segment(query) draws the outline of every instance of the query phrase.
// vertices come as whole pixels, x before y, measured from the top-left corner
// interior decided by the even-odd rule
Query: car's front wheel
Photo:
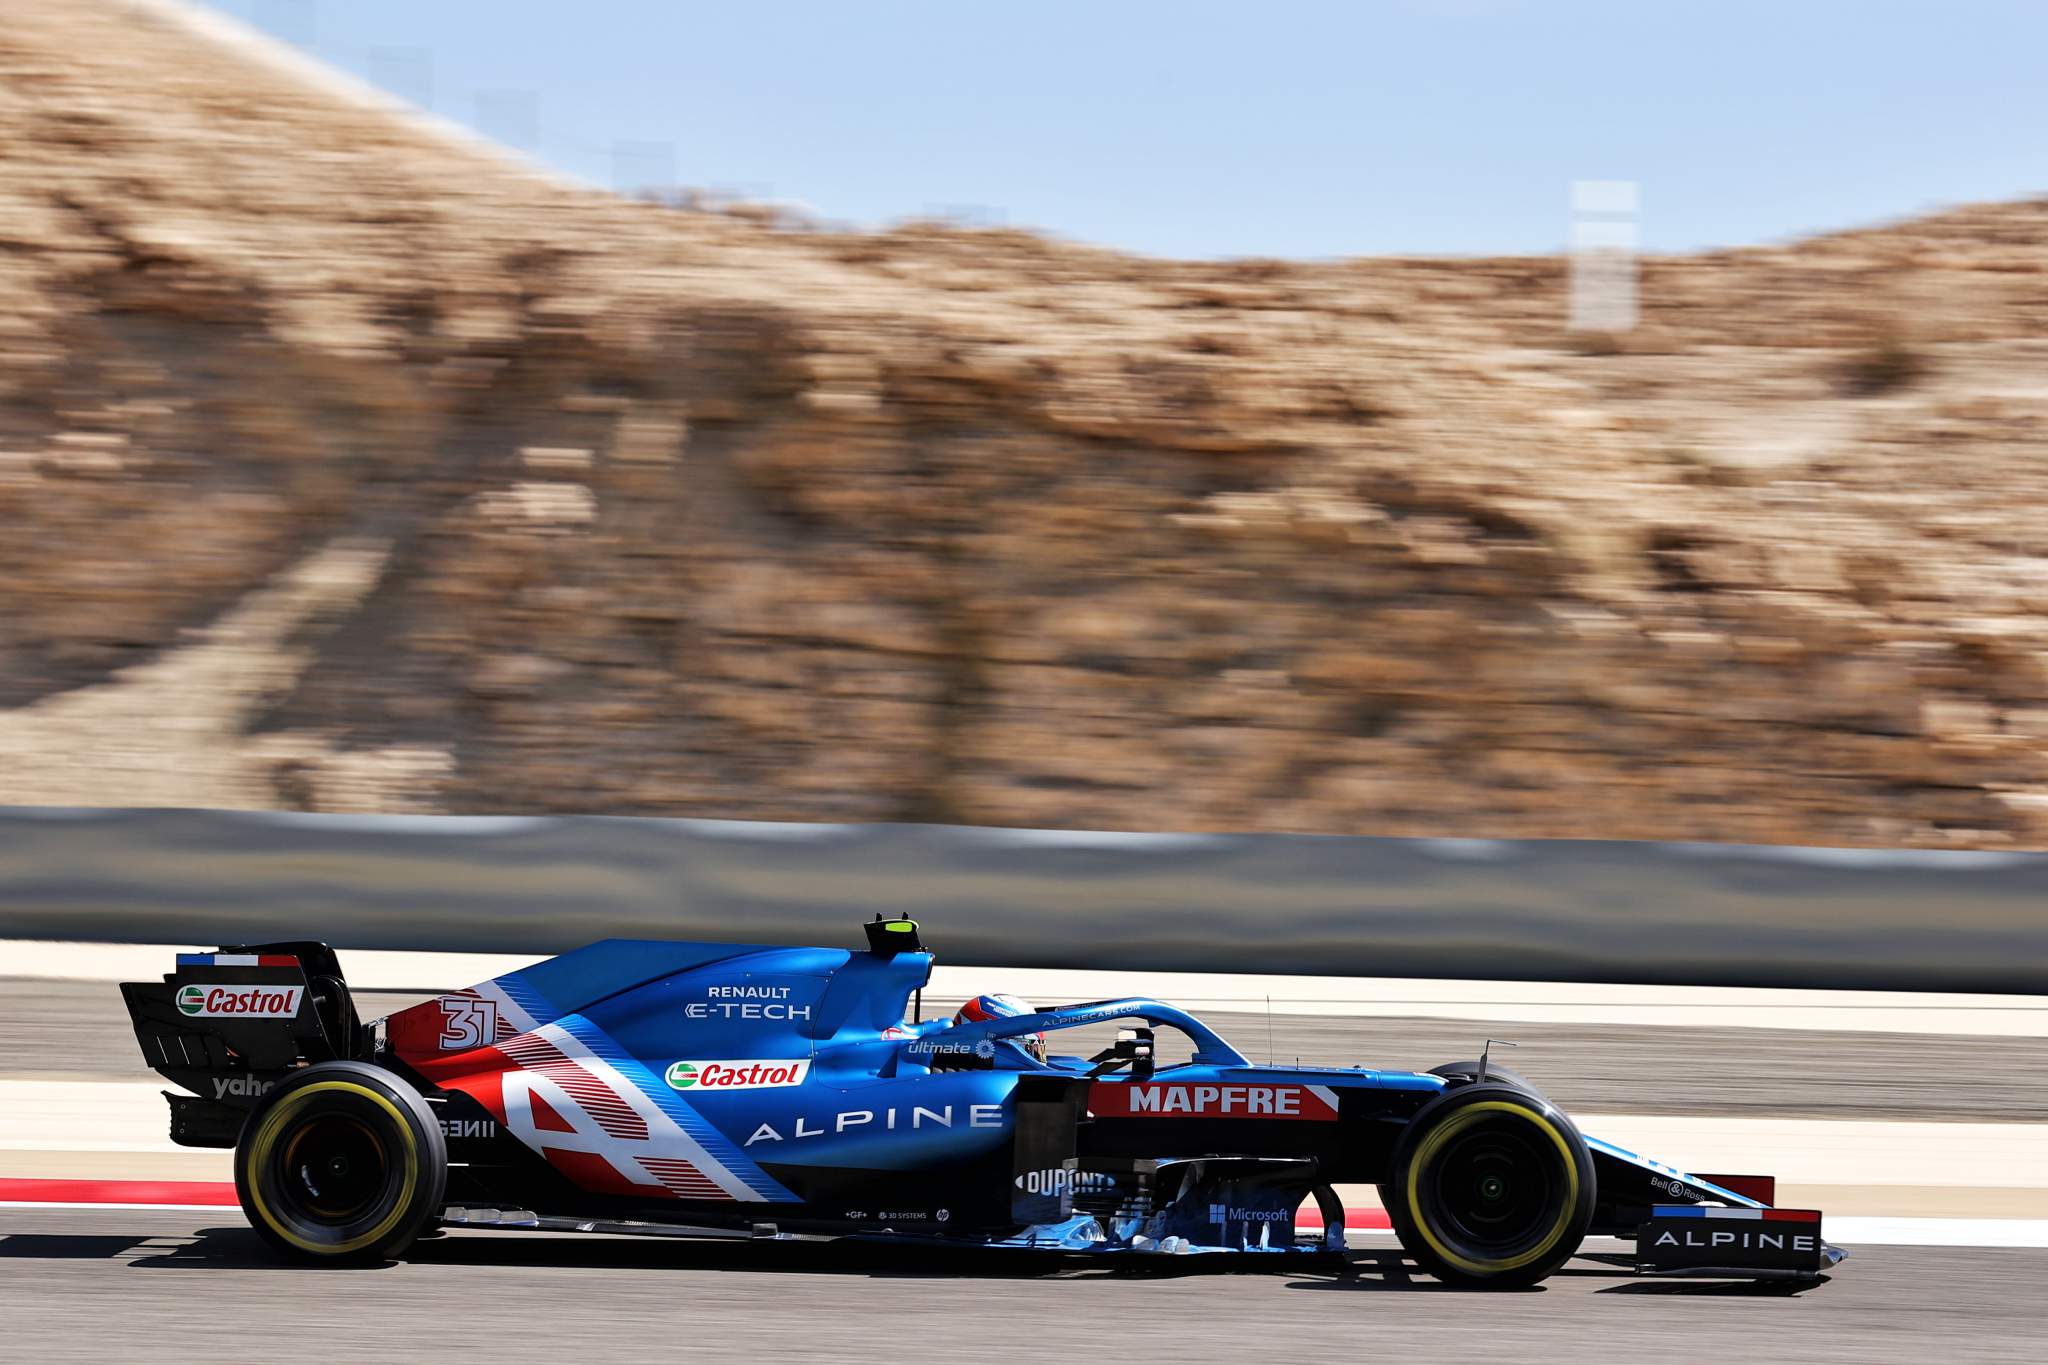
[[[1443,1093],[1420,1110],[1395,1145],[1389,1177],[1379,1188],[1394,1228],[1408,1254],[1436,1279],[1467,1287],[1522,1288],[1542,1280],[1577,1251],[1590,1223],[1596,1195],[1594,1168],[1585,1143],[1567,1117],[1540,1097],[1517,1087],[1488,1083],[1463,1086]]]
[[[1444,1079],[1453,1086],[1481,1083],[1482,1061],[1476,1060],[1449,1063],[1431,1068],[1428,1073]],[[1540,1094],[1538,1088],[1519,1073],[1497,1063],[1484,1063],[1484,1082],[1495,1082],[1524,1090],[1532,1094]]]
[[[441,1211],[447,1172],[445,1140],[426,1102],[404,1081],[382,1068],[359,1062],[332,1062],[299,1069],[266,1094],[246,1120],[236,1148],[234,1166],[239,1202],[255,1230],[272,1246],[298,1259],[329,1263],[381,1262],[407,1247]]]

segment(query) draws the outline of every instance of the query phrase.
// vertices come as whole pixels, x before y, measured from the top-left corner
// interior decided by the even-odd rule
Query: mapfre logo
[[[247,986],[224,985],[208,986],[193,984],[181,987],[176,996],[177,1007],[185,1015],[194,1017],[293,1018],[298,1013],[303,987]]]
[[[1109,1082],[1097,1081],[1090,1087],[1089,1112],[1100,1118],[1177,1118],[1335,1121],[1339,1115],[1336,1095],[1330,1087],[1316,1084],[1198,1083]]]
[[[669,1086],[680,1091],[724,1091],[793,1086],[801,1083],[807,1075],[810,1059],[749,1061],[678,1061],[669,1068],[665,1078]]]

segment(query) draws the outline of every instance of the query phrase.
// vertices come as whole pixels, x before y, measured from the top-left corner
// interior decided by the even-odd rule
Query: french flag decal
[[[1660,1205],[1653,1206],[1652,1215],[1657,1218],[1696,1218],[1716,1220],[1777,1221],[1811,1222],[1820,1219],[1821,1213],[1815,1210],[1766,1208],[1721,1207],[1694,1205]]]

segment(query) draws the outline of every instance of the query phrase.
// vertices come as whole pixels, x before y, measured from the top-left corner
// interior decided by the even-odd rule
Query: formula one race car
[[[1813,1277],[1843,1255],[1822,1240],[1819,1212],[1773,1208],[1768,1178],[1693,1176],[1587,1137],[1524,1079],[1483,1059],[1420,1071],[1256,1066],[1191,1014],[1149,998],[1125,998],[987,1019],[917,1020],[932,961],[912,920],[869,923],[866,951],[653,941],[604,941],[362,1024],[333,950],[313,942],[278,943],[183,955],[162,982],[122,985],[147,1062],[190,1095],[167,1094],[175,1143],[232,1149],[239,1200],[254,1229],[283,1254],[322,1263],[388,1259],[437,1224],[763,1237],[879,1237],[1096,1252],[1342,1251],[1345,1217],[1334,1184],[1375,1183],[1404,1250],[1434,1277],[1464,1286],[1513,1287],[1541,1281],[1593,1235],[1631,1237],[1640,1271],[1743,1277]],[[1325,1221],[1321,1237],[1296,1233],[1297,1209],[1313,1196]],[[1044,1045],[1096,1033],[1105,1045],[1087,1056],[1057,1054]]]

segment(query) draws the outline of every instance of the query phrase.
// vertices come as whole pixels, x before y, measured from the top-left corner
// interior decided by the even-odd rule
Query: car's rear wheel
[[[1596,1194],[1594,1169],[1584,1141],[1567,1118],[1539,1096],[1513,1086],[1488,1082],[1448,1090],[1419,1111],[1395,1145],[1389,1179],[1379,1188],[1394,1228],[1408,1254],[1434,1278],[1464,1287],[1523,1288],[1542,1280],[1578,1250],[1591,1219]]]
[[[441,1210],[447,1171],[445,1141],[428,1105],[409,1085],[384,1069],[360,1062],[333,1062],[298,1070],[267,1093],[246,1120],[234,1156],[239,1202],[255,1230],[275,1248],[294,1258],[327,1263],[382,1262],[407,1247]]]

